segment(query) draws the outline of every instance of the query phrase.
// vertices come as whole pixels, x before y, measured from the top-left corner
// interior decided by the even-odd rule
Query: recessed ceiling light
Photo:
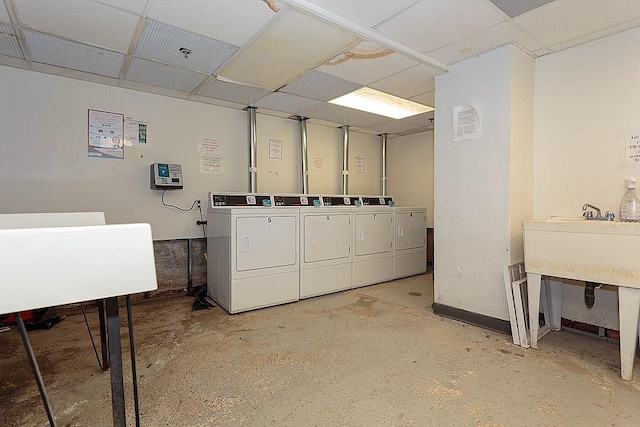
[[[372,113],[396,119],[400,119],[427,112],[435,110],[434,108],[398,97],[366,87],[364,87],[353,92],[329,101],[330,103]]]

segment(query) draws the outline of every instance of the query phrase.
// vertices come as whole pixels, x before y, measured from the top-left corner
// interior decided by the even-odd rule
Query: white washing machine
[[[394,275],[393,269],[394,249],[394,225],[393,198],[389,196],[362,196],[358,207],[354,208],[354,230],[353,281],[354,288],[392,280]]]
[[[353,207],[357,198],[348,196],[309,196],[309,206],[300,208],[300,299],[346,290],[352,288]]]
[[[299,209],[273,207],[273,196],[254,194],[226,194],[210,193],[207,217],[208,286],[208,294],[231,314],[299,300],[299,259],[298,255],[299,235]]]
[[[394,207],[395,240],[394,249],[394,278],[399,278],[426,273],[426,208],[414,207]]]

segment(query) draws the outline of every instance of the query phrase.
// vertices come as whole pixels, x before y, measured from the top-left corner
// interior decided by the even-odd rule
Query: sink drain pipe
[[[591,309],[595,303],[595,290],[600,288],[604,285],[600,283],[589,282],[585,282],[584,299],[586,305],[588,309]]]

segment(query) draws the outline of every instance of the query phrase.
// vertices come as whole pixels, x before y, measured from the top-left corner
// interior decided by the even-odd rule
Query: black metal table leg
[[[120,323],[118,309],[118,301],[117,297],[106,298],[107,332],[109,337],[108,341],[110,365],[111,389],[112,395],[113,423],[114,427],[126,427],[126,419],[124,395],[123,370],[122,363],[122,352],[120,334]]]
[[[96,304],[98,308],[99,319],[100,333],[101,346],[102,354],[102,360],[101,369],[106,372],[109,368],[108,338],[106,329],[105,308],[104,300],[96,300]]]
[[[137,374],[134,341],[134,337],[132,319],[131,306],[130,295],[126,295],[126,301],[128,324],[130,347],[131,360],[132,372],[132,378],[134,398],[134,403],[135,419],[136,427],[140,427],[140,419],[139,404],[138,391]]]
[[[26,328],[20,314],[16,312],[15,317],[18,328],[32,369],[34,377],[36,380],[46,413],[51,427],[56,427],[56,424],[44,385],[40,370],[38,365],[29,340],[27,334]]]

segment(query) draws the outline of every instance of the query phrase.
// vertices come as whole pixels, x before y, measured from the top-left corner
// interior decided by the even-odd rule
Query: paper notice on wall
[[[125,146],[149,147],[148,132],[148,122],[140,120],[130,117],[126,117],[125,122]]]
[[[283,144],[281,140],[271,139],[269,139],[269,159],[272,160],[282,160],[283,158]]]
[[[625,143],[626,151],[625,155],[627,163],[633,163],[635,164],[640,163],[640,131],[629,134],[625,139]]]
[[[355,173],[358,174],[363,174],[365,171],[365,158],[363,157],[355,157]]]
[[[322,172],[325,170],[326,162],[325,164],[325,159],[323,156],[319,155],[311,155],[311,165],[312,171],[317,172]]]
[[[462,106],[454,107],[453,112],[454,136],[454,141],[462,141],[466,140],[477,139],[481,137],[481,124],[478,111],[472,105],[464,105]]]
[[[223,175],[224,162],[223,141],[219,138],[208,138],[204,137],[198,147],[198,169],[200,174]]]
[[[124,159],[124,114],[94,110],[88,110],[88,157]]]

